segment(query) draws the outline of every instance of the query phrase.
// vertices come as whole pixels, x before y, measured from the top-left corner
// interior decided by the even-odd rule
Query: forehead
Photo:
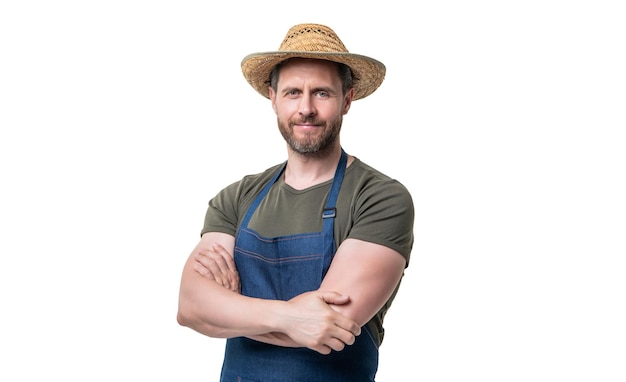
[[[292,58],[281,63],[279,70],[280,75],[284,72],[291,73],[306,72],[310,73],[323,74],[339,78],[339,65],[338,63],[326,60],[299,58]]]

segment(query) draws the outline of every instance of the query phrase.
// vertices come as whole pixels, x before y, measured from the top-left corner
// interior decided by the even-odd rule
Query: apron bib
[[[283,173],[286,162],[256,198],[248,210],[236,235],[234,255],[236,265],[242,281],[241,290],[242,295],[272,300],[288,300],[302,293],[318,289],[335,253],[334,230],[335,207],[347,163],[347,154],[343,151],[336,170],[323,214],[323,231],[268,238],[248,228],[248,224],[253,214],[272,186]],[[347,346],[340,352],[333,351],[328,355],[323,355],[307,348],[287,348],[264,343],[243,337],[232,338],[227,340],[221,378],[221,382],[373,382],[378,367],[378,348],[365,325],[353,345]]]

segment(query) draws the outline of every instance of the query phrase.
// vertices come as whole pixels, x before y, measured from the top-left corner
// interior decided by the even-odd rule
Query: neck
[[[285,183],[294,188],[300,190],[325,182],[333,178],[341,155],[341,147],[338,147],[320,156],[308,156],[297,153],[288,148],[288,160],[284,175],[284,179]]]

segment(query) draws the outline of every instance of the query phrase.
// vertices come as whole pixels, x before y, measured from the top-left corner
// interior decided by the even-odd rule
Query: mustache
[[[318,126],[322,126],[326,124],[326,122],[321,120],[319,120],[314,117],[305,117],[295,120],[293,119],[289,121],[289,125],[292,126],[296,124],[310,124]]]

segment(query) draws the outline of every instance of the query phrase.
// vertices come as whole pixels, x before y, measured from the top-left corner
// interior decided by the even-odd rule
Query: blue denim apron
[[[347,155],[342,151],[323,214],[323,231],[270,238],[263,236],[248,228],[249,220],[272,186],[284,171],[285,164],[256,198],[246,214],[236,237],[234,255],[236,265],[242,281],[241,290],[242,295],[266,299],[287,300],[305,292],[318,289],[335,253],[334,228],[335,207],[347,163]],[[242,337],[227,339],[221,382],[361,382],[374,381],[378,365],[378,347],[365,325],[353,345],[347,346],[340,352],[333,351],[328,355],[323,355],[307,348],[288,348],[268,344]]]

